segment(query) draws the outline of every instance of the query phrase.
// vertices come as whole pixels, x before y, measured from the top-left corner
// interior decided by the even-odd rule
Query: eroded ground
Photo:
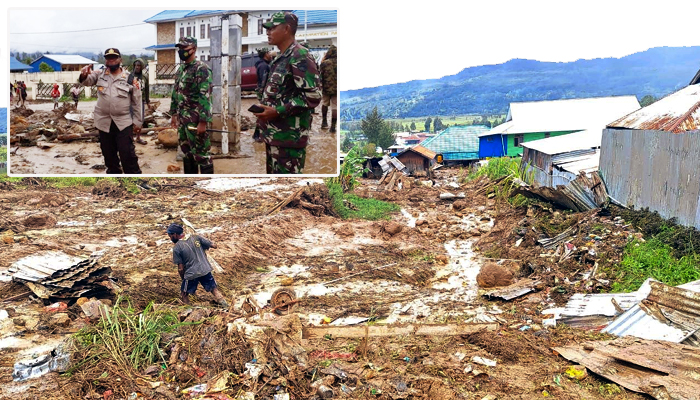
[[[184,217],[220,247],[209,252],[226,270],[215,277],[223,293],[233,302],[231,314],[219,310],[208,293],[199,290],[193,305],[212,317],[184,336],[177,351],[169,347],[171,362],[158,389],[117,379],[116,375],[65,378],[53,372],[40,379],[12,383],[13,363],[55,345],[87,324],[78,305],[72,303],[66,312],[71,321],[57,324],[40,301],[32,297],[1,303],[10,316],[3,320],[0,350],[0,398],[104,398],[110,389],[117,399],[139,392],[146,398],[179,398],[181,389],[205,382],[226,370],[242,378],[230,379],[230,399],[245,392],[257,392],[256,398],[269,398],[286,391],[294,399],[312,398],[316,392],[310,385],[314,380],[332,375],[327,368],[340,368],[346,375],[329,381],[335,397],[364,398],[490,398],[637,399],[645,398],[591,375],[580,381],[564,376],[571,363],[553,353],[551,346],[601,339],[601,335],[560,326],[544,326],[545,310],[563,305],[572,293],[596,291],[607,284],[604,278],[587,282],[581,274],[600,264],[615,262],[633,231],[631,227],[606,215],[565,213],[541,207],[515,209],[487,194],[487,179],[459,185],[456,170],[440,171],[434,187],[415,182],[411,188],[396,192],[380,191],[376,181],[366,180],[356,194],[395,202],[402,208],[388,221],[344,220],[327,215],[315,216],[303,208],[286,208],[268,216],[268,211],[300,187],[320,182],[286,179],[161,181],[153,184],[158,190],[134,195],[114,187],[95,191],[91,188],[54,189],[41,186],[41,181],[29,180],[21,187],[8,184],[0,189],[0,236],[0,272],[27,255],[53,250],[84,258],[101,250],[100,264],[111,266],[113,275],[134,307],[143,308],[150,302],[178,308],[179,277],[171,261],[171,244],[164,232],[167,225]],[[334,336],[303,341],[308,358],[303,369],[281,356],[270,361],[274,373],[254,383],[244,380],[245,364],[255,357],[240,335],[230,332],[233,319],[248,295],[262,307],[279,287],[293,288],[300,300],[294,311],[304,326],[359,323],[372,325],[497,323],[498,330],[451,336],[398,336],[343,339]],[[510,301],[483,298],[485,277],[477,275],[486,266],[496,271],[490,278],[515,280],[526,277],[542,282],[533,293]],[[565,255],[543,249],[535,240],[557,234],[574,225],[582,232],[572,240],[578,249]],[[2,283],[2,300],[28,291],[23,284]],[[466,192],[464,200],[439,200],[442,192]],[[497,361],[492,368],[472,362],[474,356]],[[182,357],[183,346],[189,346],[189,357]]]

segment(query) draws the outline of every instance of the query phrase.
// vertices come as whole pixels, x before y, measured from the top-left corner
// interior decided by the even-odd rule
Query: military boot
[[[332,112],[332,118],[330,130],[330,133],[336,133],[337,114],[337,112],[338,111],[334,110]]]
[[[189,157],[184,157],[183,160],[183,164],[184,174],[197,174],[198,170],[197,165],[194,159]]]
[[[328,128],[327,115],[328,107],[326,106],[322,106],[322,122],[321,129],[326,129]]]
[[[214,169],[213,162],[212,164],[202,165],[199,166],[200,174],[214,174]]]

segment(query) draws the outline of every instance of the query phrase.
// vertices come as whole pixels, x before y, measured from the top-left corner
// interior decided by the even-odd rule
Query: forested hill
[[[660,97],[687,85],[700,68],[700,46],[688,47],[664,47],[654,48],[624,57],[586,60],[565,63],[545,62],[521,59],[514,59],[502,64],[467,68],[456,74],[438,79],[418,80],[397,84],[340,92],[342,120],[359,120],[376,105],[384,118],[417,117],[421,116],[506,113],[510,102],[564,99],[621,95],[635,95],[640,99],[646,95]]]

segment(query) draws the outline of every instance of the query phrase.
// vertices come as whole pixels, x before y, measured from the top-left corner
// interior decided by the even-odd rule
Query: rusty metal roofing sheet
[[[13,278],[31,282],[37,282],[50,277],[55,273],[59,271],[68,269],[82,260],[81,258],[72,256],[60,251],[45,251],[21,259],[12,264],[8,270],[8,273],[12,274]]]
[[[535,290],[535,288],[541,281],[535,281],[531,279],[523,279],[509,286],[489,291],[482,295],[491,298],[500,298],[504,300],[511,300],[518,297],[522,296]]]
[[[420,145],[417,145],[409,149],[422,155],[431,160],[435,158],[436,154],[436,153]]]
[[[700,129],[700,84],[696,84],[689,86],[661,99],[654,103],[627,115],[609,124],[608,128],[623,128],[641,130],[658,130],[679,133]]]

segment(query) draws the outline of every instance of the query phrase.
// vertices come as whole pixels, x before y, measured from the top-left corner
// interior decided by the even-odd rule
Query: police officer
[[[143,119],[141,108],[141,90],[138,81],[128,81],[129,73],[121,67],[122,58],[118,48],[109,48],[104,53],[106,70],[92,71],[92,64],[82,68],[78,81],[85,86],[96,86],[98,91],[98,99],[94,112],[94,123],[99,132],[100,144],[108,174],[141,174],[132,137],[132,132],[140,133]],[[133,117],[130,111],[130,107],[134,110]]]
[[[180,147],[184,154],[183,164],[184,174],[214,174],[214,168],[210,153],[211,145],[209,133],[206,128],[207,124],[212,121],[210,94],[212,83],[212,72],[206,64],[196,59],[197,40],[192,36],[181,37],[177,45],[179,58],[184,62],[179,67],[171,100],[170,114],[172,115],[171,126],[178,129]]]
[[[321,101],[320,79],[315,61],[309,51],[298,43],[295,39],[298,22],[297,16],[287,12],[276,12],[263,26],[267,29],[268,43],[278,47],[280,53],[271,63],[267,83],[264,90],[261,107],[265,110],[254,115],[261,121],[266,146],[267,174],[303,173],[306,156],[306,147],[308,140],[306,133],[311,127],[312,118],[311,112]]]

